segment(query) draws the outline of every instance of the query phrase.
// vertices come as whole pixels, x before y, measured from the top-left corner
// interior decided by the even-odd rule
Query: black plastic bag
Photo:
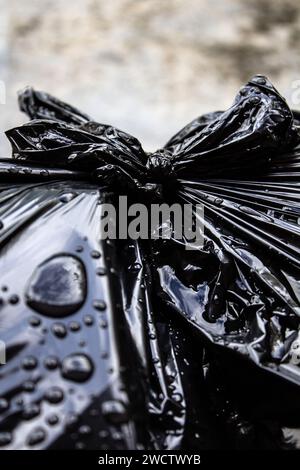
[[[1,191],[0,195],[1,339],[6,345],[7,363],[0,366],[0,445],[5,449],[49,448],[142,449],[283,448],[296,446],[300,417],[297,397],[299,380],[300,342],[298,338],[300,287],[299,130],[298,114],[291,111],[284,100],[265,77],[257,76],[242,88],[229,111],[212,113],[196,119],[172,138],[164,148],[148,155],[135,138],[112,127],[91,121],[88,116],[43,92],[27,89],[19,97],[20,107],[33,120],[6,133],[12,145],[13,158],[0,160]],[[129,240],[99,241],[100,205],[126,193],[133,200],[203,203],[205,239],[202,249],[186,250],[187,240],[135,241]]]

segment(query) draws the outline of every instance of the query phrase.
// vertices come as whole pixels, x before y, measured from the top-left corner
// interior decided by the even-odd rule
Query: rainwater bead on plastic
[[[35,383],[31,380],[28,380],[23,383],[23,389],[25,392],[29,392],[30,393],[34,392],[36,387]]]
[[[61,339],[62,339],[67,335],[67,331],[65,325],[62,323],[54,323],[52,326],[52,331],[55,336]]]
[[[90,315],[85,315],[84,318],[84,322],[86,326],[92,326],[94,324],[94,320],[92,316]]]
[[[67,316],[77,311],[81,306],[86,298],[87,284],[85,270],[83,263],[76,257],[69,255],[57,255],[45,261],[36,268],[30,279],[26,294],[27,303],[34,310],[46,316],[58,318]]]
[[[49,425],[52,426],[56,425],[59,421],[59,419],[58,415],[54,414],[52,414],[48,416],[46,420]]]
[[[101,412],[104,417],[110,422],[114,424],[118,424],[122,423],[127,422],[129,418],[127,410],[122,402],[115,400],[111,400],[109,401],[103,402],[101,406]]]
[[[59,363],[58,359],[54,356],[49,356],[45,359],[44,364],[44,366],[49,370],[53,370],[57,368]]]
[[[58,387],[55,386],[51,387],[45,392],[45,398],[49,403],[54,404],[60,403],[63,399],[64,398],[64,394],[62,390]]]
[[[41,323],[41,320],[37,317],[35,316],[33,316],[29,318],[29,322],[30,326],[34,327],[38,327]]]
[[[69,327],[70,331],[74,332],[78,332],[81,328],[81,327],[80,323],[76,321],[73,321],[69,323]]]
[[[46,433],[44,429],[40,427],[38,428],[36,428],[33,430],[31,432],[28,436],[26,442],[29,446],[33,446],[39,444],[44,441],[46,437]]]
[[[34,403],[33,404],[29,404],[25,406],[22,412],[22,418],[25,420],[30,420],[36,417],[40,414],[40,407],[38,404]]]
[[[67,193],[66,193],[60,196],[59,200],[64,203],[67,203],[72,201],[76,196],[76,194],[71,192]]]
[[[92,432],[92,430],[90,426],[88,425],[81,425],[78,430],[78,432],[81,437],[85,437],[89,436]]]
[[[11,295],[9,299],[9,303],[12,305],[16,305],[19,301],[19,296],[15,294],[14,294],[12,295]]]
[[[219,198],[216,198],[214,201],[215,204],[217,205],[221,205],[223,203],[223,199]]]
[[[136,262],[129,266],[128,271],[132,272],[135,273],[133,272],[138,272],[142,267],[140,263]]]
[[[34,370],[37,365],[37,359],[33,356],[28,356],[24,358],[23,357],[22,364],[23,369],[28,370]]]
[[[62,362],[62,367],[61,371],[64,378],[75,382],[84,382],[88,380],[91,376],[93,372],[94,367],[90,357],[84,354],[75,353],[66,357]]]
[[[100,267],[96,269],[96,274],[100,276],[102,276],[106,274],[107,274],[107,272],[106,268],[102,267]]]
[[[99,311],[104,311],[106,308],[106,304],[104,300],[100,300],[96,299],[95,301],[94,299],[93,306],[94,308]]]

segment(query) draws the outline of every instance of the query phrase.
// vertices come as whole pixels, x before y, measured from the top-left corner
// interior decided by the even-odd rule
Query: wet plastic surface
[[[28,89],[20,95],[20,107],[33,120],[7,132],[13,151],[13,159],[0,160],[1,279],[0,334],[7,347],[7,364],[0,366],[0,446],[5,449],[77,448],[127,449],[282,448],[299,446],[300,408],[298,397],[300,354],[299,318],[300,312],[300,166],[298,113],[293,113],[267,79],[256,75],[239,93],[229,111],[212,113],[198,118],[173,137],[164,148],[152,154],[146,154],[136,139],[110,126],[95,123],[82,113],[44,93]],[[205,243],[201,250],[186,251],[185,243],[176,241],[99,241],[101,203],[113,200],[117,194],[127,194],[134,200],[150,201],[197,202],[204,204]]]

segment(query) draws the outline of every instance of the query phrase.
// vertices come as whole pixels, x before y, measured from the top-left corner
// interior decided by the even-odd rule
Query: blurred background
[[[299,0],[151,0],[0,0],[0,52],[1,70],[0,79],[6,86],[6,104],[0,104],[0,124],[1,130],[0,149],[3,157],[10,153],[3,134],[4,130],[21,123],[26,119],[17,109],[16,91],[28,85],[47,91],[77,106],[100,122],[112,124],[138,137],[147,151],[161,147],[170,136],[200,113],[229,107],[239,87],[255,73],[267,74],[293,107],[300,108],[300,100],[294,99],[295,87],[300,87],[300,4]]]

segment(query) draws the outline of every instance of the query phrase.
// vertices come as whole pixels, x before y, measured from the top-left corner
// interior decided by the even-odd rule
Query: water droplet
[[[47,419],[47,423],[52,426],[57,424],[59,421],[59,419],[57,415],[55,414],[50,415]]]
[[[54,356],[50,356],[46,358],[44,362],[45,367],[50,370],[53,370],[57,368],[59,362],[57,358]]]
[[[70,355],[65,358],[62,363],[62,373],[63,377],[69,380],[76,382],[84,382],[88,380],[91,376],[93,371],[93,365],[91,359],[87,356],[83,354],[75,354]]]
[[[106,268],[102,267],[100,267],[96,269],[96,274],[100,276],[107,274],[107,272]]]
[[[39,415],[40,413],[40,406],[37,404],[28,404],[24,409],[22,413],[22,418],[26,420],[30,420]]]
[[[94,300],[93,305],[93,307],[97,310],[102,311],[106,309],[106,303],[102,300]]]
[[[110,422],[116,424],[127,422],[129,418],[128,417],[128,413],[123,403],[119,401],[115,400],[111,400],[102,403],[101,408],[102,415]]]
[[[64,396],[63,391],[59,388],[55,386],[53,386],[47,390],[45,394],[45,398],[49,403],[56,404],[62,401]]]
[[[90,315],[85,315],[84,320],[85,325],[89,326],[93,325],[94,321],[93,317]]]
[[[16,296],[15,294],[11,296],[10,295],[9,302],[12,306],[13,305],[17,304],[19,302],[19,298],[17,294]]]
[[[140,263],[136,262],[129,266],[128,270],[131,272],[135,272],[139,271],[142,267]]]
[[[78,432],[81,436],[88,436],[90,435],[92,431],[90,426],[88,425],[83,425],[79,427]]]
[[[29,318],[29,323],[32,327],[36,327],[40,325],[41,321],[38,317],[34,316],[33,316]]]
[[[27,370],[31,370],[35,368],[37,365],[37,359],[33,356],[26,356],[22,361],[22,365],[23,369]]]
[[[219,198],[216,198],[214,201],[215,204],[217,205],[221,205],[223,203],[223,199]]]
[[[52,331],[56,337],[57,336],[59,338],[63,338],[66,336],[67,332],[65,325],[62,323],[54,323],[52,326]]]
[[[30,281],[27,291],[27,299],[29,306],[40,313],[53,317],[60,317],[69,315],[78,310],[85,300],[86,292],[86,277],[84,268],[82,262],[76,258],[69,255],[60,255],[52,258],[46,261],[37,267]]]
[[[29,380],[28,380],[23,383],[23,390],[30,393],[34,391],[35,389],[35,383],[33,381]]]
[[[59,200],[64,203],[67,203],[71,201],[76,197],[76,193],[68,192],[70,193],[64,193],[64,194],[60,196]]]
[[[27,445],[32,446],[36,445],[44,441],[46,437],[46,433],[44,429],[42,428],[36,428],[31,432],[27,438],[26,443],[27,441]]]
[[[70,321],[69,327],[70,331],[75,332],[79,331],[81,328],[80,324],[78,322],[74,321],[72,321],[71,323]]]

